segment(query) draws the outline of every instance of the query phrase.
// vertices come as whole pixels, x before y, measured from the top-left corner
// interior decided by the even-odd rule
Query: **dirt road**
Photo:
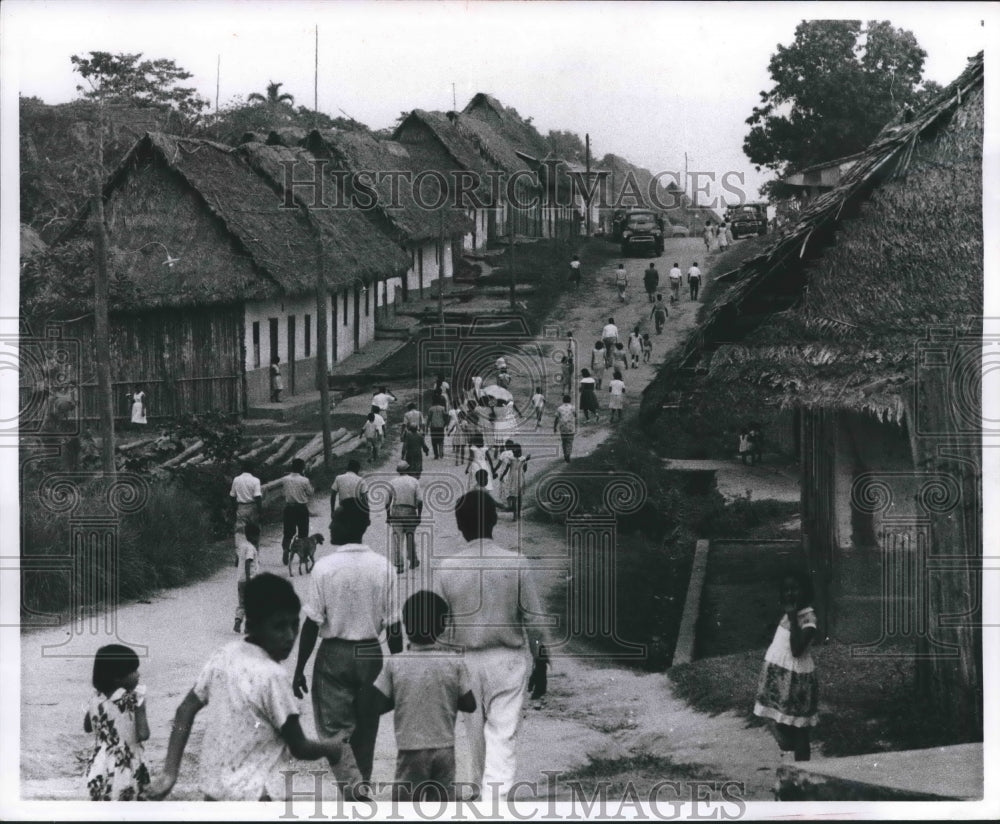
[[[695,712],[672,696],[666,675],[643,673],[592,660],[558,658],[549,679],[549,696],[541,703],[527,702],[518,743],[518,779],[548,787],[543,771],[570,770],[586,765],[590,757],[611,758],[641,754],[671,757],[677,763],[702,765],[707,773],[746,783],[746,798],[768,798],[773,779],[777,758],[772,741],[761,729],[746,729],[743,720],[730,716],[709,717]],[[22,640],[21,784],[23,797],[33,799],[84,799],[80,767],[91,744],[82,727],[94,649],[113,640],[104,634],[73,639],[66,627],[24,633]],[[236,595],[234,570],[226,569],[206,581],[162,594],[150,603],[130,604],[117,609],[117,634],[122,643],[149,647],[140,672],[148,691],[148,714],[152,734],[146,749],[147,762],[155,772],[162,765],[174,711],[214,648],[233,639],[232,616]],[[585,265],[581,290],[563,295],[549,318],[563,340],[568,330],[578,342],[578,368],[589,362],[589,352],[607,317],[614,316],[623,335],[638,322],[654,341],[652,363],[625,373],[628,401],[633,406],[664,356],[694,324],[698,304],[685,300],[673,308],[663,335],[655,336],[641,279],[647,259],[626,259],[630,283],[627,303],[618,302],[612,283],[612,264],[595,271]],[[525,520],[516,525],[503,513],[494,537],[547,567],[539,573],[548,588],[564,584],[565,535],[556,527]],[[547,386],[549,410],[539,433],[532,426],[518,434],[531,456],[529,479],[563,468],[551,422],[558,386]],[[657,263],[665,296],[669,267],[676,259],[684,271],[695,258],[708,271],[700,239],[673,239]],[[391,718],[385,717],[379,730],[374,775],[375,781],[391,781],[396,758]],[[196,768],[201,732],[196,724],[173,799],[198,799]],[[433,516],[434,553],[445,555],[457,550],[461,542],[452,516],[445,510]],[[447,484],[454,490],[465,489],[466,475],[449,460],[427,460],[422,482]],[[611,432],[604,414],[600,424],[581,425],[573,454],[590,453]],[[280,573],[280,525],[264,530],[262,570]],[[366,540],[377,551],[386,552],[387,532],[383,512],[376,510]],[[327,534],[329,504],[314,500],[311,530]],[[470,780],[463,724],[458,724],[458,779]],[[373,472],[389,477],[398,457],[394,451]],[[403,582],[404,596],[426,582],[411,571]],[[302,701],[303,727],[314,730],[310,701]],[[514,384],[515,397],[526,398],[531,388]],[[302,595],[306,578],[296,576],[293,583]],[[290,676],[297,651],[285,662]],[[81,657],[64,657],[68,648]],[[72,647],[54,648],[70,639]],[[417,572],[427,574],[426,562]]]

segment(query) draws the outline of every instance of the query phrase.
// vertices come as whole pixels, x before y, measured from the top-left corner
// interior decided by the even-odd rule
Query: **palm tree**
[[[268,82],[266,96],[259,93],[252,93],[247,96],[248,102],[257,102],[266,106],[272,109],[277,109],[283,104],[294,105],[294,96],[288,93],[279,94],[279,90],[283,83]]]

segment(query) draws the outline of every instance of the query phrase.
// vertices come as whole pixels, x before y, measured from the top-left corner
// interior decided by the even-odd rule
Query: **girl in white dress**
[[[481,469],[486,471],[488,478],[488,482],[485,488],[488,492],[492,493],[495,487],[493,482],[494,474],[494,469],[488,454],[488,450],[485,446],[483,437],[481,433],[477,432],[470,439],[468,463],[464,472],[469,476],[469,490],[477,488],[475,477],[477,471]]]
[[[145,397],[145,393],[141,388],[136,387],[133,393],[127,396],[131,403],[131,423],[137,425],[147,425],[147,411]]]

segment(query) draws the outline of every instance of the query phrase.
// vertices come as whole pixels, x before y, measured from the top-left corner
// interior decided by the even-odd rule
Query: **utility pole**
[[[313,129],[317,128],[318,108],[318,24],[316,24],[315,29],[314,58],[314,99],[313,122]]]
[[[513,214],[512,204],[509,208],[509,236],[510,278],[509,282],[510,296],[510,308],[513,313],[516,309],[516,303],[515,299],[516,291],[515,268],[515,242]]]
[[[591,163],[590,142],[589,133],[585,135],[586,145],[586,184],[587,188],[586,193],[586,212],[585,217],[586,237],[591,238],[591,223],[590,219],[591,213],[591,197],[590,195],[591,189],[590,185],[591,181]]]
[[[309,214],[306,206],[306,211],[308,220],[316,235],[316,263],[315,282],[317,321],[317,352],[316,375],[320,396],[324,467],[330,468],[332,460],[332,443],[330,415],[327,345],[328,332],[326,311],[329,304],[323,268],[324,255],[321,231],[313,216]]]
[[[219,105],[220,73],[221,75],[221,55],[217,55],[217,80],[215,102],[215,114],[218,115]]]
[[[443,327],[445,322],[444,317],[443,287],[444,283],[444,263],[445,259],[443,206],[439,211],[439,277],[438,298],[439,324]]]
[[[107,255],[108,247],[103,198],[104,166],[103,148],[104,126],[104,102],[102,98],[98,103],[97,148],[97,159],[92,200],[92,214],[96,268],[94,290],[94,351],[99,397],[98,409],[101,440],[102,471],[110,477],[116,473],[115,460],[114,403],[111,377],[108,299],[109,280]]]
[[[457,103],[455,87],[455,83],[452,83],[453,99],[453,111],[457,111]]]

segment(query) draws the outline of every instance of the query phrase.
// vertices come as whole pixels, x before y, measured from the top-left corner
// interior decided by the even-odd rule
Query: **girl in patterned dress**
[[[818,722],[818,691],[814,665],[809,649],[817,628],[815,613],[811,606],[812,590],[808,575],[790,569],[781,578],[780,590],[783,615],[771,644],[765,655],[765,662],[760,676],[754,714],[770,720],[773,734],[782,752],[793,751],[796,762],[810,760],[810,728]]]
[[[86,781],[91,800],[125,801],[142,799],[151,779],[143,760],[142,742],[149,738],[145,701],[145,687],[139,684],[139,659],[135,651],[125,645],[113,644],[99,648],[95,656],[92,680],[94,691],[84,721],[84,731],[95,735],[95,745],[87,766]]]

